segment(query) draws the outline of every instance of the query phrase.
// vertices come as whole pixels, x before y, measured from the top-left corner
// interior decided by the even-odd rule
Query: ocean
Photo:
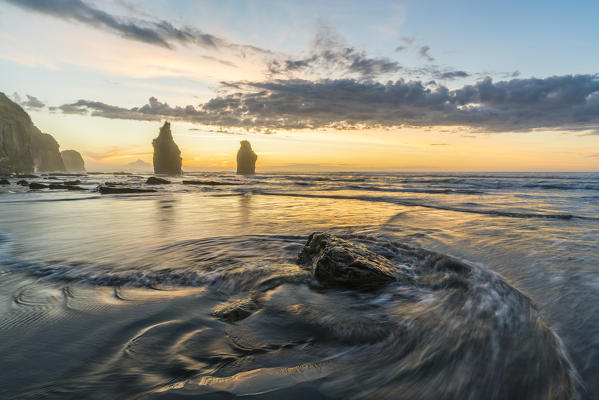
[[[502,173],[470,174],[364,173],[264,174],[246,177],[223,173],[189,173],[164,185],[144,185],[148,175],[119,174],[45,175],[26,180],[47,183],[78,180],[82,190],[33,190],[17,184],[0,187],[0,398],[103,398],[300,399],[427,398],[434,399],[599,398],[599,173]],[[295,261],[311,232],[330,232],[349,244],[380,254],[413,277],[374,289],[325,287]],[[472,268],[465,277],[427,266],[427,251],[461,261]],[[101,194],[96,189],[110,181],[114,187],[145,187],[157,190],[151,193]],[[242,309],[234,315],[222,311]]]

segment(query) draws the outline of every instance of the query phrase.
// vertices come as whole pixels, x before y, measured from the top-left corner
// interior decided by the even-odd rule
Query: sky
[[[152,163],[152,141],[163,121],[170,120],[174,138],[181,149],[184,170],[234,170],[239,140],[249,140],[258,155],[257,170],[323,171],[599,171],[599,1],[317,1],[51,0],[0,0],[0,90],[22,105],[42,131],[53,134],[63,149],[77,149],[84,157],[88,170],[118,169],[139,159]]]

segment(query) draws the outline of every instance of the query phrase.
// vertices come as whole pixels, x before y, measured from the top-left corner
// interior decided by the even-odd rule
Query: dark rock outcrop
[[[99,186],[98,191],[102,194],[116,194],[139,193],[147,193],[156,192],[156,190],[152,189],[135,188],[123,187],[117,187]]]
[[[10,182],[6,179],[0,179],[0,185],[10,185]]]
[[[66,171],[78,173],[79,172],[84,172],[85,168],[84,161],[80,153],[74,150],[65,150],[60,152],[61,157],[63,161]]]
[[[17,184],[23,186],[28,186],[29,184],[26,180],[22,179],[18,181],[17,180]]]
[[[181,153],[178,146],[174,141],[172,135],[169,122],[165,122],[161,128],[158,137],[153,140],[153,144],[154,152],[153,156],[154,174],[181,175],[181,170],[182,160],[180,156]]]
[[[246,140],[240,142],[241,146],[237,154],[237,175],[251,175],[255,174],[255,165],[257,158],[256,153],[252,150],[250,142]]]
[[[48,185],[38,183],[34,182],[30,183],[29,184],[29,188],[35,190],[39,189],[43,189],[48,188]]]
[[[307,243],[299,253],[297,263],[312,270],[313,276],[324,286],[357,288],[379,286],[395,280],[399,277],[399,271],[390,260],[371,251],[360,245],[352,243],[324,232],[314,232],[309,237]]]
[[[150,177],[146,180],[146,184],[152,185],[165,184],[170,184],[171,182],[165,179],[156,177]]]
[[[42,133],[33,123],[27,113],[17,104],[12,101],[4,94],[0,92],[0,173],[30,173],[35,170],[44,171],[64,171],[64,164],[59,152],[59,145],[51,135]]]

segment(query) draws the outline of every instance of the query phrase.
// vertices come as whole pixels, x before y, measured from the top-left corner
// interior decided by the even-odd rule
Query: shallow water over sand
[[[201,174],[174,179],[172,184],[155,187],[156,193],[125,195],[101,195],[93,190],[106,180],[142,187],[146,177],[101,175],[78,176],[85,191],[33,190],[14,185],[0,188],[0,307],[1,397],[39,398],[174,397],[192,394],[209,398],[231,398],[235,396],[318,398],[440,398],[505,398],[523,377],[535,377],[537,388],[548,387],[547,379],[561,379],[549,356],[562,354],[582,398],[596,398],[599,387],[594,378],[599,374],[599,175],[494,174],[486,175],[395,175],[349,174],[303,175],[278,174],[241,178],[227,174]],[[393,284],[374,292],[322,288],[294,261],[311,231],[326,230],[385,254],[396,245],[407,244],[465,260],[481,271],[464,298],[454,287]],[[225,321],[214,316],[214,311],[259,291],[261,307],[244,320]],[[551,334],[538,341],[537,328],[526,322],[538,317]],[[226,185],[182,185],[182,179],[218,182]],[[518,393],[523,398],[547,398],[540,392]],[[504,289],[494,271],[516,290]]]

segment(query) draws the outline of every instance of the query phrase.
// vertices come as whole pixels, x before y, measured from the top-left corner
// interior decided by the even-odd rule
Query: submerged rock
[[[181,170],[182,160],[180,156],[181,153],[178,146],[174,141],[172,135],[169,122],[165,122],[161,128],[158,137],[153,140],[154,154],[153,153],[154,174],[181,175]]]
[[[38,183],[34,182],[30,183],[29,184],[29,188],[35,190],[39,189],[43,189],[48,188],[48,185]]]
[[[22,180],[17,181],[17,184],[23,186],[28,186],[29,184],[26,180],[22,179]]]
[[[98,191],[102,194],[115,194],[138,193],[147,193],[156,192],[156,190],[152,189],[135,188],[123,187],[117,187],[99,186]]]
[[[152,185],[163,184],[170,184],[171,182],[165,179],[156,177],[150,177],[146,180],[146,184]]]
[[[61,157],[63,161],[66,171],[71,172],[85,172],[84,161],[80,153],[74,150],[65,150],[60,152]]]
[[[326,286],[340,286],[353,288],[379,286],[395,280],[399,277],[400,272],[390,260],[371,251],[364,247],[323,232],[314,232],[309,236],[308,241],[299,254],[297,261],[300,266],[311,268],[314,277],[322,284]]]
[[[255,164],[257,159],[257,155],[252,149],[250,142],[246,140],[240,142],[241,146],[237,154],[237,175],[251,175],[255,174]]]
[[[75,185],[63,184],[56,183],[58,184],[51,184],[49,185],[49,189],[55,190],[57,189],[76,190],[85,190],[79,186]]]
[[[220,304],[213,309],[213,315],[218,318],[229,322],[233,322],[243,320],[257,311],[260,307],[259,301],[255,295],[251,295],[244,298],[231,300]]]
[[[10,182],[6,179],[0,179],[0,185],[10,185]]]

